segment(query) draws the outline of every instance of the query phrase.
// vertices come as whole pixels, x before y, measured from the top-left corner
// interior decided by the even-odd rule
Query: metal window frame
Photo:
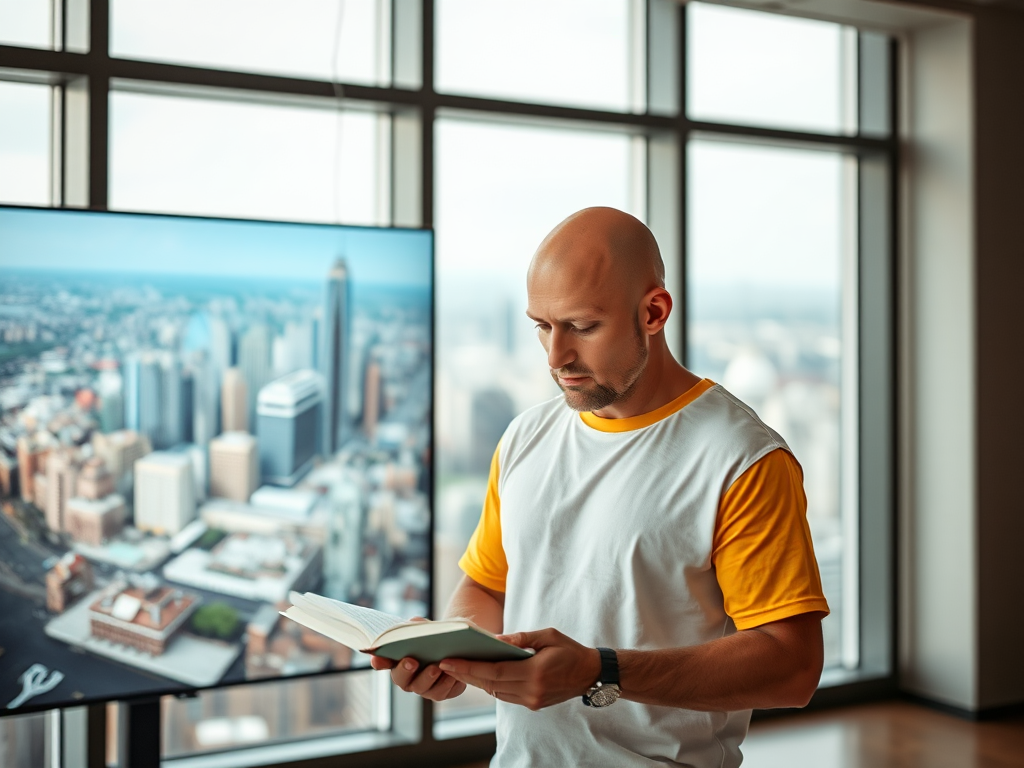
[[[899,142],[897,136],[897,42],[890,41],[886,103],[860,89],[860,113],[885,114],[889,135],[838,135],[692,120],[687,115],[686,5],[670,0],[632,0],[633,26],[647,19],[642,71],[633,68],[633,80],[646,90],[646,110],[623,112],[440,93],[434,88],[435,0],[391,0],[391,86],[382,87],[342,83],[345,104],[389,112],[391,121],[390,217],[393,225],[432,227],[434,219],[434,124],[440,114],[476,115],[493,119],[628,133],[646,139],[647,217],[667,259],[669,285],[676,297],[675,352],[686,360],[687,143],[701,137],[841,152],[857,157],[859,184],[858,238],[859,458],[860,538],[880,543],[878,547],[859,547],[862,674],[856,679],[818,690],[810,706],[817,707],[877,698],[895,693],[895,509],[896,265]],[[326,81],[114,58],[109,55],[110,0],[54,0],[57,39],[52,50],[0,45],[0,80],[44,82],[55,86],[53,206],[107,210],[109,192],[109,99],[111,90],[128,84],[134,89],[290,104],[337,104],[335,85]],[[435,740],[433,706],[398,694],[392,707],[397,740],[388,746],[345,756],[352,766],[417,761],[432,765],[482,760],[494,752],[494,733]],[[75,745],[65,765],[103,768],[106,764],[107,705],[99,704],[65,711],[72,720],[63,732],[86,736],[86,745]],[[152,735],[160,733],[157,701],[123,707],[122,725]],[[336,762],[330,756],[280,762],[290,768],[323,768]],[[159,766],[159,747],[134,754],[133,768]]]

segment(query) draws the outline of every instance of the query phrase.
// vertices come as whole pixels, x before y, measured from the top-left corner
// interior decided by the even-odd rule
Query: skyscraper
[[[210,476],[210,495],[243,502],[247,502],[259,484],[259,461],[256,438],[245,432],[226,432],[211,441],[209,446]]]
[[[169,447],[182,442],[184,438],[185,388],[181,365],[176,356],[171,353],[165,353],[160,358],[161,377],[160,384],[161,425],[157,447]]]
[[[477,472],[487,473],[494,450],[508,426],[516,414],[515,405],[507,392],[499,388],[489,388],[474,392],[472,397],[471,416],[471,453],[469,458],[471,469]]]
[[[68,500],[75,496],[76,487],[80,465],[75,455],[67,448],[57,448],[47,459],[46,477],[45,519],[50,530],[57,532],[65,531],[65,514]]]
[[[232,345],[232,333],[226,321],[221,317],[214,316],[210,318],[209,324],[210,338],[210,359],[215,368],[222,370],[228,368],[233,364]]]
[[[161,403],[162,373],[158,355],[152,352],[143,352],[129,359],[125,366],[125,421],[127,428],[143,435],[155,446],[164,445],[162,425],[164,413]]]
[[[103,432],[112,432],[123,428],[125,407],[123,392],[123,380],[120,374],[112,370],[103,372],[100,376],[97,387],[100,401],[99,414],[100,426]]]
[[[240,340],[238,354],[238,366],[245,381],[247,392],[247,417],[249,424],[254,422],[256,399],[257,393],[272,378],[271,357],[272,340],[270,330],[264,323],[256,323],[245,332]]]
[[[264,482],[291,487],[311,468],[313,459],[317,452],[318,428],[321,422],[321,380],[313,370],[304,369],[285,376],[265,386],[259,393],[257,411],[257,433],[259,438],[260,471]]]
[[[103,459],[95,455],[83,463],[77,482],[75,496],[94,501],[114,493],[115,487],[115,479],[108,469]]]
[[[65,528],[75,541],[87,543],[99,547],[104,541],[113,537],[122,530],[126,513],[124,498],[118,494],[114,493],[95,499],[76,497],[68,500],[65,517]]]
[[[350,313],[350,296],[347,264],[344,259],[338,258],[329,272],[326,285],[322,340],[322,351],[320,355],[321,369],[325,385],[323,405],[322,450],[325,456],[332,456],[339,447],[345,427],[346,414],[345,385],[347,378],[347,359],[349,355]]]
[[[129,430],[139,431],[139,387],[140,367],[141,363],[138,357],[134,356],[126,360],[124,364],[124,378],[122,392],[124,404],[124,427]]]
[[[46,432],[41,432],[34,436],[24,435],[19,437],[16,444],[18,473],[19,477],[19,488],[22,499],[27,502],[32,501],[35,497],[35,475],[44,471],[47,458],[52,449],[56,447],[56,440]]]
[[[218,426],[222,418],[220,411],[221,402],[220,389],[224,372],[234,364],[233,346],[234,342],[232,331],[223,317],[215,316],[209,318],[209,348],[207,357],[210,392],[213,402],[209,405],[208,416],[210,431],[201,435],[197,432],[194,441],[204,446],[219,430]]]
[[[126,487],[120,482],[126,477],[130,478],[134,466],[137,460],[153,451],[151,443],[145,436],[131,430],[121,430],[108,434],[94,433],[92,437],[92,446],[96,456],[102,459],[105,465],[114,477],[115,486]]]
[[[362,424],[363,430],[367,438],[372,441],[376,435],[377,425],[383,409],[383,382],[380,362],[378,356],[372,352],[368,356],[363,385],[363,401]]]
[[[135,527],[159,534],[174,535],[194,519],[196,510],[195,493],[191,459],[187,454],[158,451],[149,454],[135,462]]]
[[[225,370],[221,387],[221,398],[222,432],[249,431],[247,387],[243,375],[239,368],[233,367]]]
[[[184,415],[185,421],[185,441],[204,446],[219,432],[220,375],[214,373],[208,352],[204,350],[195,350],[187,353],[187,373],[184,380],[186,406]],[[191,398],[191,405],[187,404]]]

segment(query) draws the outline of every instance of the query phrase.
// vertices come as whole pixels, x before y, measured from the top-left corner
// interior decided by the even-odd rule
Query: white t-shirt
[[[492,467],[492,484],[480,526],[460,564],[469,576],[488,587],[505,590],[504,632],[555,628],[585,645],[645,650],[697,645],[735,632],[739,622],[743,628],[808,611],[826,611],[802,506],[791,499],[770,501],[772,520],[747,521],[765,501],[763,490],[731,491],[740,478],[774,452],[796,467],[782,438],[721,387],[706,380],[658,411],[631,419],[609,420],[568,410],[561,397],[528,410],[513,421],[503,437]],[[576,698],[536,712],[501,701],[497,702],[497,751],[492,768],[539,766],[683,766],[727,768],[741,764],[739,745],[746,733],[750,712],[705,712],[641,704],[623,699],[604,709],[589,708]],[[788,588],[773,589],[770,597],[737,595],[731,616],[714,558],[728,547],[730,560],[721,566],[740,580],[751,551],[774,539],[785,553]],[[723,522],[723,498],[745,498],[731,515],[728,527]],[[757,592],[761,587],[730,586],[729,592]],[[800,565],[792,568],[794,541]]]

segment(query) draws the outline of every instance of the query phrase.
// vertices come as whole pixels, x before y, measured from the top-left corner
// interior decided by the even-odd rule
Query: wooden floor
[[[743,768],[1024,768],[1024,715],[993,722],[972,722],[911,703],[895,702],[820,711],[753,723],[742,748],[744,755]],[[485,763],[464,768],[487,768]]]

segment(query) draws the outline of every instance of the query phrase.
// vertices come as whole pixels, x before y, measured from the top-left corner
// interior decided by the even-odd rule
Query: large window
[[[521,3],[467,0],[311,0],[298,4],[248,0],[0,2],[0,202],[374,225],[433,226],[436,230],[436,359],[433,610],[441,613],[460,575],[456,563],[479,517],[491,455],[506,425],[525,408],[557,394],[525,310],[525,271],[537,243],[562,218],[585,206],[609,204],[647,221],[661,244],[676,305],[669,343],[695,372],[721,383],[747,402],[786,439],[804,468],[809,520],[832,614],[825,622],[827,685],[890,675],[890,586],[885,533],[862,547],[864,531],[890,531],[892,478],[878,474],[891,447],[891,232],[895,160],[891,40],[834,23],[675,0],[533,0]],[[163,720],[160,753],[168,766],[277,765],[379,749],[381,763],[408,764],[416,754],[468,762],[487,758],[494,702],[473,692],[439,707],[394,692],[385,676],[359,670],[327,677],[228,688],[151,707]],[[103,742],[109,763],[122,763],[120,715],[141,710],[111,705],[56,716],[32,715],[0,720],[0,764],[15,768],[84,766],[86,743]]]
[[[843,465],[853,460],[844,437],[843,409],[856,407],[856,383],[843,375],[845,366],[855,364],[857,350],[849,347],[850,329],[844,327],[844,281],[856,256],[851,214],[856,206],[856,160],[842,153],[696,140],[689,144],[688,352],[690,368],[719,382],[746,403],[783,436],[803,467],[809,521],[824,588],[832,613],[823,623],[827,666],[856,663],[856,643],[844,649],[842,625],[856,622],[856,606],[848,606],[842,570],[857,550],[848,551],[843,518],[856,515],[855,505],[846,504]]]
[[[634,138],[620,133],[444,118],[436,123],[438,266],[438,346],[436,440],[439,461],[436,490],[435,601],[443,607],[462,574],[456,563],[476,526],[485,492],[491,457],[505,428],[516,414],[559,393],[549,376],[543,351],[526,314],[526,270],[534,250],[554,224],[575,210],[592,205],[610,205],[643,217],[641,193],[631,185],[643,176],[642,158],[633,149]],[[443,704],[439,710],[446,714],[480,705],[493,708],[493,699],[472,690],[469,695]],[[632,171],[639,161],[639,177]]]
[[[0,202],[39,205],[50,205],[52,176],[51,129],[52,87],[40,84],[0,81]]]

